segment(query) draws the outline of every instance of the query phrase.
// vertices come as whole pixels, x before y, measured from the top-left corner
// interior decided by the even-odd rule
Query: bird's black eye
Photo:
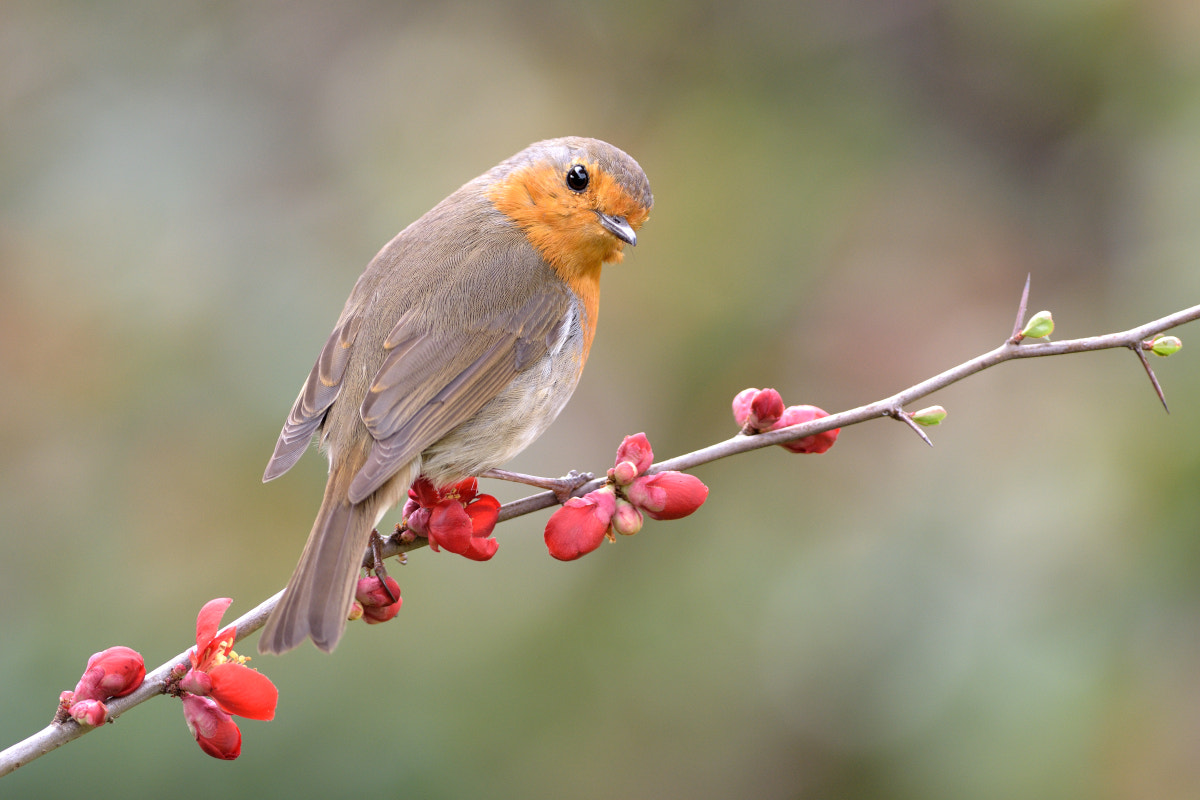
[[[589,176],[586,168],[582,165],[576,164],[569,169],[566,174],[566,184],[572,191],[581,192],[587,188],[589,181]]]

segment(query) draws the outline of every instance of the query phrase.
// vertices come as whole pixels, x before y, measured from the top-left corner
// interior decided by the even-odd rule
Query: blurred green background
[[[0,3],[0,628],[0,746],[42,728],[92,652],[121,642],[156,664],[186,648],[201,604],[228,594],[238,615],[284,585],[319,504],[325,464],[313,453],[278,483],[259,483],[277,433],[354,280],[382,243],[453,189],[536,139],[575,133],[607,139],[636,156],[650,177],[657,203],[635,251],[605,274],[600,332],[581,386],[557,424],[511,468],[544,474],[606,469],[623,434],[645,430],[662,458],[733,435],[728,401],[744,386],[777,386],[787,401],[841,410],[887,395],[998,344],[1009,332],[1023,279],[1033,272],[1031,310],[1052,309],[1061,339],[1123,329],[1200,301],[1200,7],[1190,0],[867,0],[589,3],[285,3]],[[243,758],[226,764],[201,755],[174,701],[157,701],[0,781],[0,797],[294,796],[601,798],[1195,798],[1200,792],[1200,361],[1190,327],[1182,354],[1156,364],[1174,413],[1164,415],[1132,355],[1112,352],[1003,365],[933,397],[951,410],[931,449],[888,421],[855,427],[823,458],[762,452],[697,469],[713,494],[692,519],[655,524],[572,565],[553,562],[541,541],[545,512],[501,527],[499,555],[486,566],[423,550],[395,569],[407,602],[391,625],[352,628],[333,658],[306,647],[286,657],[254,659],[282,691],[275,722],[245,722]]]

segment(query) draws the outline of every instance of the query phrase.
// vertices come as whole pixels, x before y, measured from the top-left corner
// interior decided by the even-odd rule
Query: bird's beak
[[[620,216],[610,215],[597,211],[597,215],[601,225],[619,239],[635,247],[637,243],[637,237],[635,232],[626,219]]]

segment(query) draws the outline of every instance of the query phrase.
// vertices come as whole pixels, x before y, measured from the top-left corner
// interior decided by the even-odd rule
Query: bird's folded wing
[[[496,314],[472,329],[440,334],[420,329],[414,317],[402,316],[383,344],[389,352],[371,384],[361,407],[362,418],[375,441],[366,463],[349,486],[350,502],[361,502],[424,449],[467,420],[501,392],[522,371],[546,354],[563,332],[570,300],[563,287],[553,287],[533,293],[519,308]]]

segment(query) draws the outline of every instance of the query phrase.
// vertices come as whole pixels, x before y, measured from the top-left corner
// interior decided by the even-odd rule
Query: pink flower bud
[[[752,402],[759,392],[758,388],[747,388],[738,393],[735,397],[732,403],[732,409],[736,424],[740,427],[745,427],[750,418]]]
[[[185,693],[182,697],[185,722],[203,751],[214,758],[229,760],[235,759],[240,755],[241,743],[240,731],[230,715],[224,711],[210,698]]]
[[[183,691],[193,694],[203,696],[208,696],[212,690],[212,681],[211,677],[208,673],[194,669],[192,669],[179,681],[179,688]]]
[[[673,471],[666,471],[650,476],[638,477],[626,491],[627,498],[647,515],[656,520],[668,520],[681,518],[689,515],[699,508],[707,499],[708,487],[692,475]]]
[[[645,472],[653,462],[653,453],[649,441],[644,433],[638,433],[624,438],[617,451],[615,462],[618,468],[624,462],[630,462],[635,470],[635,477]]]
[[[609,477],[616,483],[621,486],[627,486],[637,477],[639,473],[636,465],[630,461],[619,461],[613,468],[609,470]]]
[[[401,597],[395,603],[385,606],[363,606],[362,620],[368,625],[379,624],[389,621],[397,615],[401,608],[403,602]]]
[[[794,453],[813,454],[822,454],[832,447],[840,433],[840,429],[834,429],[790,442],[782,443],[780,446]],[[799,424],[830,415],[823,410],[811,405],[789,406],[778,421],[770,428],[774,430]]]
[[[428,538],[429,534],[429,521],[431,514],[431,509],[418,506],[417,508],[411,511],[406,511],[404,517],[408,530],[415,534],[424,538]],[[409,507],[406,503],[406,509]]]
[[[113,697],[122,697],[136,690],[141,684],[145,676],[144,661],[140,654],[130,648],[122,646],[115,646],[92,655],[88,660],[86,669],[75,690],[76,700],[92,699],[103,700]]]
[[[395,579],[388,576],[385,589],[385,583],[375,574],[359,579],[356,586],[355,599],[365,607],[380,607],[393,604],[396,598],[400,597],[400,589]]]
[[[355,596],[362,609],[361,617],[368,624],[376,624],[388,621],[398,614],[403,602],[398,584],[393,577],[387,576],[386,586],[391,589],[391,595],[384,587],[384,583],[375,575],[359,579]]]
[[[364,613],[364,607],[359,601],[353,601],[348,617],[348,621],[355,621],[362,618]]]
[[[618,500],[616,511],[612,519],[612,528],[616,533],[624,535],[633,535],[639,532],[643,525],[643,515],[638,508],[623,500]]]
[[[739,393],[733,401],[733,410],[735,419],[746,434],[754,434],[769,430],[774,423],[778,421],[784,410],[782,398],[775,389],[767,388],[762,390],[746,389]]]
[[[780,418],[784,410],[784,405],[781,396],[775,389],[767,388],[758,393],[752,401],[748,426],[756,432],[767,430]]]
[[[612,488],[603,488],[569,500],[549,518],[545,530],[545,541],[551,555],[558,560],[574,560],[598,548],[608,532],[611,521],[616,510],[616,499]]]
[[[108,716],[105,704],[99,700],[91,699],[84,699],[73,703],[69,710],[70,716],[76,720],[80,725],[96,727],[107,721]]]

